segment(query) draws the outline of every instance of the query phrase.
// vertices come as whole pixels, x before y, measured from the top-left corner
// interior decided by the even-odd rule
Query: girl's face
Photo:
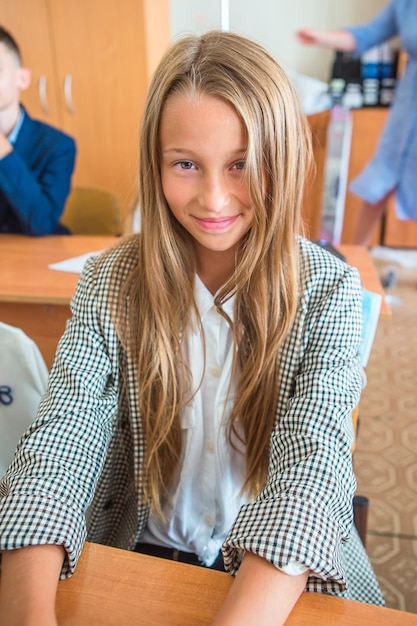
[[[238,243],[251,226],[254,218],[254,211],[244,176],[247,141],[244,125],[233,107],[224,101],[210,96],[174,94],[168,99],[162,114],[160,130],[161,170],[163,192],[172,213],[194,239],[197,258],[197,269],[205,271],[209,264],[212,273],[216,266],[233,271],[235,252]]]

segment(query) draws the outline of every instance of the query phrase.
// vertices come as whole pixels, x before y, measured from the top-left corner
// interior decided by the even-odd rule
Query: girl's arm
[[[106,345],[116,337],[110,331],[105,335],[102,329],[108,318],[106,303],[99,293],[105,279],[98,277],[100,284],[96,284],[97,266],[98,260],[94,258],[87,263],[79,280],[71,308],[73,314],[61,339],[50,374],[47,392],[42,398],[36,419],[31,425],[20,442],[13,460],[0,484],[0,551],[17,550],[29,545],[39,546],[49,544],[66,547],[66,559],[61,559],[62,575],[69,576],[74,571],[86,537],[86,511],[94,497],[97,484],[105,462],[117,414],[118,388],[117,380],[118,368],[114,350],[110,353]]]
[[[0,593],[0,623],[4,626],[24,626],[57,626],[55,611],[55,600],[59,576],[64,558],[64,550],[61,546],[53,545],[43,545],[39,546],[31,546],[14,550],[7,550],[2,553],[2,571]]]
[[[277,418],[271,438],[268,481],[256,499],[242,506],[222,548],[226,569],[233,574],[238,573],[242,556],[251,552],[271,563],[278,569],[283,570],[294,561],[311,570],[306,586],[308,590],[337,594],[345,590],[346,583],[342,543],[348,539],[353,520],[352,501],[356,485],[352,465],[351,447],[353,440],[351,412],[358,403],[362,385],[361,369],[358,356],[362,330],[362,290],[357,270],[327,258],[328,254],[304,240],[301,273],[305,278],[302,287],[304,298],[295,318],[292,329],[281,349],[279,359],[284,372],[277,404]]]
[[[250,552],[246,553],[235,580],[212,626],[251,626],[255,624],[262,624],[262,626],[278,626],[284,623],[304,589],[308,578],[308,571],[298,576],[289,576],[264,559]]]
[[[315,45],[340,51],[347,52],[353,52],[356,47],[356,42],[354,36],[348,31],[343,30],[331,31],[320,30],[311,28],[304,28],[297,31],[296,35],[300,42],[306,45]]]

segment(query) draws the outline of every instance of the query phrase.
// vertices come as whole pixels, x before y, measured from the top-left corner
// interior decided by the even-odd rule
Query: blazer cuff
[[[269,561],[284,572],[294,561],[310,570],[312,575],[325,581],[332,581],[328,589],[342,591],[346,586],[345,574],[342,561],[341,548],[342,539],[340,526],[326,514],[324,507],[320,509],[307,500],[282,498],[278,500],[261,500],[242,506],[235,522],[222,548],[226,569],[235,575],[246,551],[250,551]]]
[[[60,576],[61,580],[73,574],[82,550],[86,536],[85,519],[70,507],[66,507],[62,502],[46,495],[27,493],[22,491],[9,496],[1,511],[0,518],[0,525],[2,529],[0,540],[0,550],[6,550],[22,548],[31,545],[60,545],[65,548],[66,554]],[[2,487],[4,491],[4,480]]]

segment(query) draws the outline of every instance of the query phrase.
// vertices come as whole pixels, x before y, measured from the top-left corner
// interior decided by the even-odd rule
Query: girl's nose
[[[222,176],[206,176],[202,181],[200,191],[200,205],[207,210],[214,213],[221,213],[228,204],[229,194],[227,183]]]

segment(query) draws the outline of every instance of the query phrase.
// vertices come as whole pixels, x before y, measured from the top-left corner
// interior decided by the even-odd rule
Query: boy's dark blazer
[[[26,112],[13,151],[0,160],[0,233],[18,233],[38,236],[43,235],[69,233],[67,229],[59,223],[70,188],[71,177],[75,162],[76,147],[73,139],[57,129],[37,120],[32,119]]]

